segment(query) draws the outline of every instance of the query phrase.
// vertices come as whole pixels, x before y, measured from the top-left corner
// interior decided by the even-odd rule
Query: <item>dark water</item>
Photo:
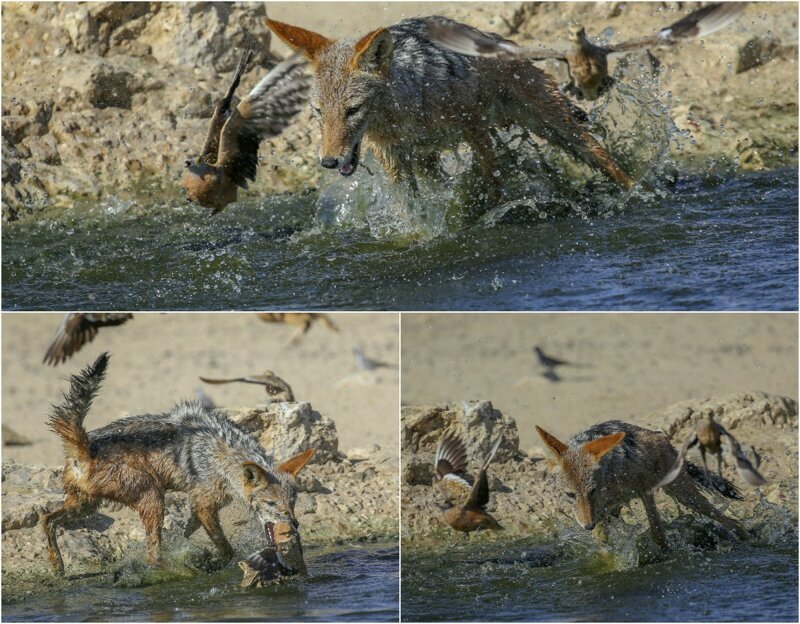
[[[138,588],[130,588],[84,585],[67,592],[42,596],[11,605],[3,604],[2,617],[4,621],[336,621],[398,621],[398,550],[396,546],[348,547],[308,551],[306,559],[311,578],[303,581],[289,581],[275,586],[256,589],[240,589],[241,571],[234,566],[215,574],[203,574],[191,579]]]
[[[684,178],[660,197],[604,197],[601,206],[584,206],[591,193],[567,199],[532,200],[494,211],[472,226],[449,232],[420,205],[412,218],[385,209],[385,189],[371,182],[355,190],[338,179],[321,195],[272,197],[260,203],[236,204],[211,220],[204,209],[182,204],[151,206],[112,201],[53,220],[3,225],[3,309],[179,310],[252,309],[515,310],[519,309],[698,310],[793,310],[797,309],[798,179],[794,168],[708,181]]]
[[[738,544],[714,552],[683,550],[671,553],[667,560],[649,565],[618,567],[613,558],[594,553],[557,552],[556,547],[521,543],[454,546],[446,552],[420,554],[403,551],[402,621],[474,620],[482,621],[798,621],[798,554],[796,541],[779,544]]]

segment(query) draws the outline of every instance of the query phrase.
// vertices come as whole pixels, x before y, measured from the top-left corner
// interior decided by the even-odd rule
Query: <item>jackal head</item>
[[[313,448],[302,452],[279,465],[272,473],[260,465],[250,461],[242,463],[243,492],[246,503],[263,524],[269,545],[274,546],[275,542],[274,527],[275,523],[285,523],[297,530],[299,524],[294,513],[297,491],[295,477],[311,458],[314,452]]]
[[[319,34],[269,19],[267,25],[278,37],[293,49],[301,51],[309,61],[314,73],[310,99],[314,114],[321,124],[322,142],[319,154],[321,166],[337,170],[342,176],[351,176],[359,165],[361,144],[372,117],[378,110],[388,85],[389,68],[393,52],[393,40],[389,31],[383,27],[371,32],[356,42],[345,40],[331,40]]]
[[[600,459],[620,443],[626,434],[622,431],[589,441],[576,448],[568,446],[541,428],[536,425],[536,430],[546,445],[554,454],[561,471],[561,477],[566,496],[575,504],[575,513],[578,523],[588,530],[592,530],[597,522],[599,512],[604,510],[597,504],[602,497],[600,489],[603,484],[598,482],[595,470]]]

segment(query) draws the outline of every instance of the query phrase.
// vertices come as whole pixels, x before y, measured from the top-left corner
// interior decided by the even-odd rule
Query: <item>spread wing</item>
[[[511,41],[491,33],[486,33],[480,30],[440,16],[424,18],[427,23],[429,40],[456,53],[472,56],[478,56],[500,58],[511,60],[542,60],[550,58],[566,61],[565,54],[554,50],[538,48],[523,48]]]
[[[461,504],[468,496],[472,486],[465,472],[467,465],[467,455],[465,446],[460,438],[452,434],[445,434],[439,441],[434,461],[436,472],[436,485],[446,500],[452,504]]]
[[[725,436],[729,443],[730,449],[736,464],[737,471],[741,478],[749,484],[755,486],[759,486],[767,484],[768,480],[763,477],[747,458],[736,438],[716,422],[719,431]]]
[[[85,344],[92,341],[96,335],[99,327],[120,325],[133,317],[131,313],[67,313],[63,318],[46,352],[43,363],[51,365],[56,365],[64,362],[76,352]]]
[[[306,60],[296,54],[275,66],[252,90],[247,96],[232,112],[222,131],[217,165],[240,187],[247,188],[247,180],[255,180],[258,161],[258,146],[263,139],[279,135],[306,103],[310,80],[305,71]]]
[[[668,485],[677,478],[681,471],[688,450],[698,443],[697,433],[693,431],[686,440],[680,450],[672,466],[668,472],[650,491],[654,492],[660,488]]]
[[[478,474],[469,496],[465,504],[465,507],[477,507],[482,509],[489,503],[489,491],[487,473],[485,469],[481,469]]]
[[[217,102],[207,133],[201,156],[203,161],[213,165],[217,162],[219,154],[220,136],[224,125],[230,115],[232,103],[235,107],[234,94],[239,85],[242,76],[253,53],[252,48],[246,47],[238,65],[230,86],[225,96]]]
[[[639,39],[631,40],[614,45],[607,46],[608,52],[620,52],[644,48],[671,45],[688,38],[707,36],[723,28],[738,18],[746,6],[747,2],[724,2],[710,4],[689,14],[680,20],[662,29],[655,35]]]

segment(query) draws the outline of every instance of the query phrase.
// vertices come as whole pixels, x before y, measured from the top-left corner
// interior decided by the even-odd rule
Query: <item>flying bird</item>
[[[356,366],[360,370],[368,370],[368,371],[383,367],[389,367],[391,366],[387,363],[370,358],[366,356],[360,347],[356,347],[352,350],[355,357]]]
[[[452,22],[429,17],[429,37],[437,43],[456,52],[468,55],[494,57],[512,60],[540,60],[553,59],[567,63],[570,81],[566,89],[581,99],[594,100],[604,93],[613,82],[608,74],[608,63],[607,58],[610,54],[641,49],[669,46],[689,38],[707,36],[723,28],[735,20],[744,10],[746,2],[724,2],[710,4],[691,13],[653,35],[606,46],[594,44],[588,38],[584,27],[579,24],[571,24],[568,39],[572,44],[569,51],[565,52],[543,48],[521,47],[509,40],[489,36],[476,29]],[[657,60],[650,55],[655,69]]]
[[[298,328],[287,343],[292,344],[296,344],[304,334],[308,332],[314,322],[319,321],[331,330],[337,332],[340,330],[327,315],[322,313],[258,313],[257,315],[263,322],[278,323],[282,323],[294,326]]]
[[[265,387],[266,392],[270,401],[294,402],[295,398],[291,388],[288,383],[271,371],[266,371],[259,375],[251,375],[237,378],[221,379],[213,379],[200,376],[199,379],[205,383],[212,384],[224,384],[237,382],[261,385]]]
[[[212,209],[213,215],[236,200],[239,188],[247,189],[249,181],[254,181],[256,176],[259,144],[262,140],[279,135],[288,125],[306,102],[310,78],[304,73],[305,61],[297,55],[280,62],[240,102],[234,94],[253,52],[250,47],[246,47],[226,95],[216,103],[201,154],[186,160],[181,184],[189,200]]]
[[[706,460],[706,452],[716,454],[718,465],[718,472],[722,477],[722,444],[727,444],[735,463],[738,474],[747,483],[754,486],[766,485],[768,482],[749,461],[736,438],[721,425],[714,420],[712,413],[707,412],[691,434],[687,438],[681,448],[671,468],[661,481],[652,489],[655,490],[672,482],[680,473],[688,450],[697,445],[699,448],[707,480],[709,476],[709,471]]]
[[[503,438],[502,430],[490,452],[472,484],[465,472],[467,466],[466,449],[462,440],[453,434],[447,434],[440,440],[435,457],[435,470],[434,483],[445,498],[449,506],[442,514],[444,521],[455,530],[468,534],[479,529],[501,530],[503,528],[492,515],[485,510],[489,502],[489,492],[487,470],[495,455]]]
[[[43,363],[54,366],[63,363],[85,344],[93,340],[101,327],[119,326],[134,317],[129,313],[76,313],[72,312],[64,316],[46,352]]]

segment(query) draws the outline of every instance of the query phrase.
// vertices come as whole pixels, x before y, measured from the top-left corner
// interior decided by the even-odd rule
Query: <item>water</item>
[[[433,236],[381,235],[374,225],[349,221],[322,226],[314,196],[275,196],[257,204],[238,204],[211,220],[203,209],[185,205],[147,206],[111,201],[85,212],[72,211],[58,219],[5,224],[3,228],[3,309],[69,309],[152,310],[278,309],[493,310],[537,309],[680,310],[795,310],[797,305],[798,171],[788,168],[718,180],[684,179],[661,199],[631,200],[622,209],[594,215],[569,208],[552,217],[553,206],[496,211],[470,227]]]
[[[619,566],[612,557],[600,555],[596,549],[588,551],[564,551],[556,546],[517,542],[509,544],[456,545],[436,554],[403,551],[402,621],[476,620],[500,621],[798,621],[798,553],[796,538],[792,541],[773,544],[736,543],[712,552],[690,549],[673,550],[666,561],[642,566]]]
[[[109,587],[88,581],[77,589],[39,596],[13,604],[3,604],[2,616],[4,621],[342,621],[398,621],[398,550],[396,545],[371,545],[357,548],[353,546],[306,551],[306,560],[311,577],[305,581],[293,580],[269,587],[254,589],[240,589],[241,573],[235,565],[215,574],[201,574],[192,579],[136,588]]]

